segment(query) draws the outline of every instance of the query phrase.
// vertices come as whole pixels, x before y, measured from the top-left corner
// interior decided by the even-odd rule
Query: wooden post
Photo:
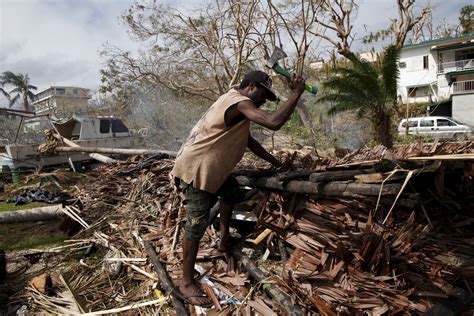
[[[155,250],[153,244],[149,241],[145,241],[144,244],[145,249],[158,275],[160,281],[168,294],[175,293],[174,286],[169,278],[167,273],[164,267],[159,261]],[[189,315],[188,311],[184,306],[182,302],[172,295],[171,297],[172,303],[176,311],[177,315]]]

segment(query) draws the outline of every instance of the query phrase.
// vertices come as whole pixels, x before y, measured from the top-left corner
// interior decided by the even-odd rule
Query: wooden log
[[[329,171],[317,173],[312,173],[309,177],[309,181],[314,182],[322,182],[339,181],[350,180],[354,179],[356,175],[375,173],[375,170],[371,168],[369,169],[347,170]]]
[[[6,279],[7,273],[6,267],[7,265],[6,256],[5,251],[0,249],[0,282],[4,281]]]
[[[95,153],[90,153],[89,156],[94,159],[104,163],[113,163],[118,161],[116,160],[106,156]],[[73,147],[80,147],[80,146],[68,139],[58,134],[52,134],[55,138],[63,142],[67,145]]]
[[[251,179],[241,176],[236,177],[239,184],[251,187],[296,193],[317,195],[324,196],[344,196],[345,193],[373,196],[378,196],[380,193],[384,195],[394,195],[398,194],[402,186],[400,183],[391,184],[384,184],[381,191],[381,185],[377,184],[372,184],[356,183],[348,181],[321,183],[306,181],[299,181],[293,180],[286,183],[279,181],[275,178],[269,178]]]
[[[243,176],[251,178],[269,177],[274,175],[275,174],[275,170],[267,169],[237,169],[231,173],[235,176]]]
[[[62,216],[62,205],[54,205],[48,206],[35,208],[26,210],[22,210],[6,212],[0,212],[0,223],[9,223],[32,222],[39,221],[56,219]]]
[[[281,257],[282,265],[285,266],[288,260],[288,253],[287,253],[285,245],[283,240],[279,239],[278,240],[278,246]]]
[[[310,170],[298,170],[296,171],[292,171],[281,173],[276,175],[276,178],[280,181],[288,181],[301,178],[306,178],[311,174],[314,172]]]
[[[420,195],[416,194],[406,195],[402,194],[402,197],[398,199],[397,204],[399,206],[412,209],[420,205]],[[355,199],[363,200],[362,201],[375,206],[379,198],[375,196],[369,197],[371,196],[353,195],[351,196],[347,195],[347,197],[352,197]],[[379,200],[380,204],[388,207],[392,206],[395,200],[394,196],[389,197],[385,197]]]
[[[171,151],[161,150],[139,149],[116,148],[98,147],[73,147],[59,146],[54,149],[58,152],[71,152],[94,153],[108,154],[131,155],[148,155],[165,154],[171,157],[176,157],[177,152]]]
[[[397,160],[392,160],[384,159],[374,164],[374,166],[373,167],[375,171],[380,172],[388,172],[393,170],[397,168],[407,169],[408,170],[419,169],[423,167],[424,167],[424,163],[421,163],[413,161]]]
[[[452,290],[450,298],[441,300],[430,308],[426,314],[428,316],[452,316],[459,315],[469,304],[471,300],[471,294],[464,289],[457,287]]]
[[[302,310],[299,305],[293,303],[290,296],[279,288],[276,284],[272,283],[264,283],[263,288],[267,293],[279,306],[286,311],[287,315],[299,315],[303,316],[304,314]],[[254,278],[256,282],[261,282],[267,278],[264,272],[257,267],[253,261],[246,256],[238,249],[234,247],[232,250],[232,255],[238,260],[242,263],[247,272]]]
[[[167,273],[165,269],[161,263],[158,259],[156,252],[153,245],[150,241],[144,241],[144,247],[158,275],[160,281],[168,294],[175,293],[174,286],[169,278]],[[188,310],[184,306],[182,302],[174,296],[171,296],[171,300],[174,307],[178,315],[189,315]]]
[[[391,175],[389,174],[391,173],[375,173],[356,175],[355,178],[359,183],[381,183],[385,181],[388,183],[389,182],[399,181],[405,179],[406,177],[406,173],[404,172],[398,172],[398,173]]]
[[[381,185],[377,184],[352,183],[340,182],[331,182],[324,185],[323,189],[321,193],[326,196],[337,196],[344,192],[348,192],[354,194],[366,195],[373,196],[378,196],[379,194],[386,195],[394,195],[398,194],[401,189],[402,185],[398,183],[392,184],[384,184],[381,191]]]

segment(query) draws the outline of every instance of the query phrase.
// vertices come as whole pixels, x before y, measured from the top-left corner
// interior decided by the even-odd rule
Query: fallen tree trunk
[[[324,182],[337,181],[350,180],[354,179],[357,175],[374,173],[376,171],[373,169],[358,169],[356,170],[345,170],[333,171],[329,171],[318,173],[313,173],[309,175],[309,180],[312,182]]]
[[[353,194],[373,196],[384,195],[397,195],[403,186],[398,183],[381,185],[379,184],[372,184],[358,183],[346,181],[342,182],[331,182],[325,183],[305,181],[298,181],[294,180],[286,183],[274,178],[270,178],[250,179],[242,176],[238,176],[237,179],[240,185],[265,189],[297,193],[325,196],[345,196],[345,194]]]
[[[71,147],[59,146],[54,149],[58,152],[71,152],[94,153],[110,154],[131,155],[146,155],[165,154],[171,157],[176,157],[177,152],[171,151],[160,150],[140,149],[132,149],[118,148],[96,147]]]
[[[299,305],[293,303],[290,296],[279,288],[276,284],[270,283],[264,283],[263,288],[272,299],[280,306],[286,311],[287,315],[304,315],[304,314]],[[260,282],[264,281],[267,277],[264,272],[259,269],[252,260],[251,260],[246,256],[237,248],[232,248],[232,255],[238,260],[242,263],[247,272],[254,278],[256,282]]]
[[[13,211],[0,213],[0,223],[11,223],[30,222],[56,219],[62,216],[61,205],[54,205],[48,206],[35,208],[26,210]]]
[[[95,153],[92,153],[88,155],[94,159],[104,163],[113,163],[118,161],[114,159],[106,156]],[[57,139],[63,142],[67,145],[73,147],[80,147],[80,146],[68,139],[58,134],[53,133],[52,136]]]

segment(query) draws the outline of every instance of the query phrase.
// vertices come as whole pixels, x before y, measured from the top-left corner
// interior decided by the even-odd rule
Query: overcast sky
[[[38,92],[52,85],[77,86],[95,89],[100,85],[99,71],[103,63],[98,53],[106,42],[126,50],[136,48],[137,44],[130,40],[124,27],[118,20],[119,15],[134,2],[130,0],[0,0],[0,72],[9,70],[18,73],[28,73],[33,84],[39,87]],[[365,35],[365,30],[376,30],[388,26],[390,16],[397,16],[395,0],[363,0],[360,5],[359,12],[356,22],[356,38]],[[456,24],[460,8],[472,2],[468,0],[432,0],[435,22],[445,17],[449,23]],[[159,2],[185,6],[195,2],[191,0],[156,0]],[[426,4],[427,0],[417,0],[418,6]]]

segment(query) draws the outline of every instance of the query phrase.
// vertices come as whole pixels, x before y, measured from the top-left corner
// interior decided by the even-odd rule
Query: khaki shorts
[[[199,241],[202,237],[208,225],[209,215],[211,209],[219,199],[226,203],[231,204],[241,203],[244,200],[245,192],[239,188],[239,185],[237,181],[233,176],[229,176],[217,193],[213,194],[203,190],[198,189],[192,186],[192,184],[188,184],[181,180],[180,181],[180,185],[183,191],[185,197],[184,202],[187,212],[187,221],[185,227],[185,237],[190,240]]]

